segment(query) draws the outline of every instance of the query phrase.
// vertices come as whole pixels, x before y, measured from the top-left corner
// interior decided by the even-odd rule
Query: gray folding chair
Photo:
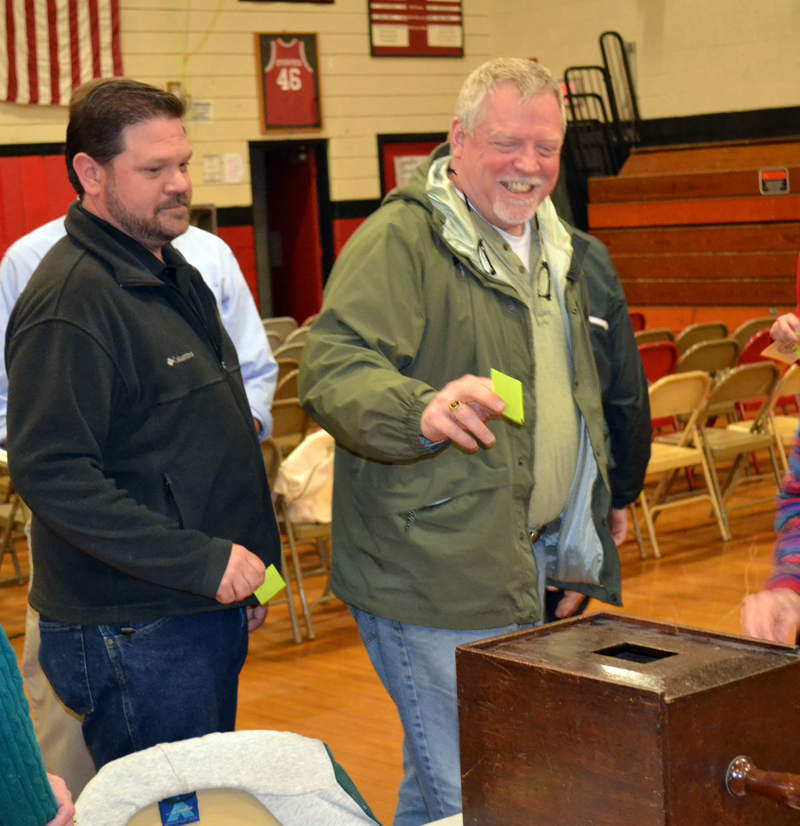
[[[301,359],[305,343],[304,341],[302,342],[288,344],[284,343],[272,352],[277,361],[278,360],[292,359],[299,362]]]
[[[274,400],[293,398],[298,398],[297,378],[299,374],[299,370],[295,369],[278,379],[275,391]]]
[[[307,326],[301,326],[290,332],[285,339],[282,346],[289,346],[295,344],[304,344],[310,328]]]
[[[654,329],[647,329],[640,331],[634,333],[637,346],[664,341],[674,342],[675,336],[671,330],[664,328],[658,328]]]
[[[262,323],[266,332],[274,332],[277,336],[280,344],[292,331],[298,327],[297,321],[293,318],[289,316],[262,319]]]
[[[734,331],[730,335],[739,345],[741,351],[750,339],[757,333],[763,329],[770,328],[777,318],[772,316],[749,319],[741,325]]]
[[[680,356],[675,369],[676,373],[700,370],[707,373],[713,378],[717,377],[734,366],[739,355],[739,345],[732,339],[725,338],[715,340],[699,342],[688,349]]]
[[[729,532],[728,513],[734,509],[774,499],[774,493],[765,499],[753,500],[733,505],[728,504],[735,489],[744,481],[761,477],[744,477],[750,455],[759,450],[768,450],[772,472],[777,486],[781,484],[781,474],[776,455],[777,441],[769,420],[769,408],[780,377],[779,367],[774,362],[757,362],[736,367],[715,384],[699,418],[698,433],[699,442],[712,469],[712,479],[722,510],[723,519]],[[736,423],[737,408],[755,399],[764,399],[754,419],[741,423]],[[719,463],[730,464],[724,483],[720,486],[715,469]],[[731,422],[725,427],[714,426],[714,422],[720,417],[727,417]]]
[[[723,539],[730,539],[730,534],[724,519],[715,484],[712,479],[713,472],[698,442],[696,424],[705,404],[711,385],[710,377],[700,370],[663,377],[648,388],[652,419],[670,418],[685,423],[679,432],[654,439],[647,468],[647,475],[659,474],[659,480],[653,493],[648,497],[644,490],[640,493],[639,501],[655,558],[661,558],[655,530],[655,517],[664,509],[684,506],[688,503],[703,499],[710,501]],[[699,465],[707,485],[704,490],[668,497],[669,489],[678,470]],[[641,538],[637,537],[641,557],[646,558]]]
[[[721,322],[704,322],[690,325],[682,330],[675,339],[676,347],[681,355],[691,347],[701,342],[706,341],[725,338],[729,335],[727,325]]]
[[[8,478],[8,469],[7,452],[0,448],[0,476],[6,477],[6,489],[5,500],[0,505],[0,566],[6,555],[10,555],[14,570],[14,576],[1,578],[0,585],[7,583],[23,584],[28,580],[28,576],[22,572],[20,561],[14,542],[24,536],[24,527],[29,517],[29,511],[18,494],[14,490]]]
[[[271,410],[273,422],[272,440],[280,447],[284,457],[300,444],[305,437],[312,422],[310,418],[300,405],[299,398],[282,398],[274,401]]]

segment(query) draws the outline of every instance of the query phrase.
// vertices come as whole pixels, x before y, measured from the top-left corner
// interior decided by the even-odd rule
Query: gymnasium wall
[[[642,119],[654,119],[723,112],[736,112],[797,106],[800,83],[800,63],[797,59],[797,44],[800,37],[800,5],[794,0],[611,0],[562,0],[538,3],[527,0],[498,0],[496,5],[494,47],[535,58],[561,76],[568,66],[599,63],[598,35],[606,30],[618,30],[626,41],[635,43],[635,80]]]
[[[253,33],[261,32],[318,32],[323,128],[309,134],[329,139],[331,198],[335,202],[379,197],[376,134],[446,131],[461,79],[490,55],[505,54],[534,57],[561,75],[566,66],[599,61],[598,36],[605,29],[615,29],[636,45],[636,76],[642,116],[647,119],[796,106],[800,77],[800,62],[793,56],[800,37],[800,7],[795,0],[763,0],[753,3],[718,0],[570,0],[542,3],[529,0],[463,0],[465,23],[465,57],[461,59],[370,58],[366,0],[337,0],[333,5],[243,2],[239,0],[121,0],[122,42],[125,71],[130,76],[153,83],[181,80],[192,97],[214,101],[214,124],[188,124],[189,137],[195,149],[195,200],[225,207],[251,204],[247,141],[299,137],[309,132],[260,134]],[[65,107],[36,107],[1,103],[0,108],[0,145],[57,142],[63,139],[66,117]],[[247,183],[204,185],[199,171],[202,154],[242,153]]]
[[[237,0],[121,0],[122,49],[126,75],[156,84],[180,80],[191,97],[213,101],[214,123],[187,123],[187,132],[196,154],[193,169],[195,202],[228,206],[251,205],[248,162],[248,141],[310,137],[329,138],[331,196],[334,201],[379,197],[376,133],[446,132],[462,77],[492,54],[491,35],[493,0],[464,0],[465,59],[370,58],[366,0],[338,0],[332,5],[244,2]],[[254,34],[261,32],[318,33],[323,129],[260,134]],[[63,141],[67,113],[63,107],[26,107],[2,103],[0,107],[0,144]],[[245,164],[244,184],[203,185],[200,165],[202,154],[242,153]]]
[[[797,121],[800,66],[794,51],[800,36],[800,7],[795,0],[603,0],[464,0],[465,58],[370,58],[366,0],[337,0],[330,5],[232,0],[120,0],[124,67],[129,76],[153,83],[181,82],[191,98],[213,102],[213,123],[187,123],[187,133],[196,153],[193,172],[195,202],[216,204],[220,211],[220,232],[232,245],[256,291],[248,142],[309,137],[327,139],[333,236],[336,252],[380,197],[377,134],[446,132],[458,89],[467,73],[489,57],[501,54],[534,57],[560,75],[567,66],[599,63],[598,34],[612,28],[635,44],[634,69],[642,116],[669,144],[686,131],[730,131],[726,123],[753,122],[751,131],[772,120],[771,133],[787,135],[786,124]],[[262,134],[260,130],[254,33],[318,33],[323,129]],[[0,156],[25,154],[25,145],[57,144],[64,139],[66,108],[0,104]],[[54,191],[46,176],[55,174],[55,166],[44,173],[47,205],[33,192],[26,193],[23,212],[16,210],[18,182],[34,180],[20,159],[5,162],[0,219],[0,246],[5,247],[20,229],[20,214],[49,214],[72,196],[60,181]],[[245,181],[239,184],[205,184],[202,175],[202,155],[241,154]]]

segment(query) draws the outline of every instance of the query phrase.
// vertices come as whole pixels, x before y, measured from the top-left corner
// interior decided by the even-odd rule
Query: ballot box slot
[[[653,648],[641,645],[626,642],[594,651],[593,653],[611,658],[643,664],[647,664],[659,661],[676,655],[676,652]]]

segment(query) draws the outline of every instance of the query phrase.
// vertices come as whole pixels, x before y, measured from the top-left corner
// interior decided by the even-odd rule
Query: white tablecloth
[[[430,824],[430,826],[463,826],[462,814],[457,814],[444,819],[438,820]]]

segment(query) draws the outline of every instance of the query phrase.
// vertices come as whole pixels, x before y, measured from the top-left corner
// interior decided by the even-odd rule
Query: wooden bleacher
[[[793,309],[800,237],[800,194],[759,195],[759,169],[788,168],[790,186],[800,191],[800,138],[718,144],[634,149],[618,177],[589,179],[589,231],[607,245],[621,278],[631,307],[645,309],[657,307],[718,307],[724,320],[725,308],[748,307],[751,315],[766,314],[769,308]]]

